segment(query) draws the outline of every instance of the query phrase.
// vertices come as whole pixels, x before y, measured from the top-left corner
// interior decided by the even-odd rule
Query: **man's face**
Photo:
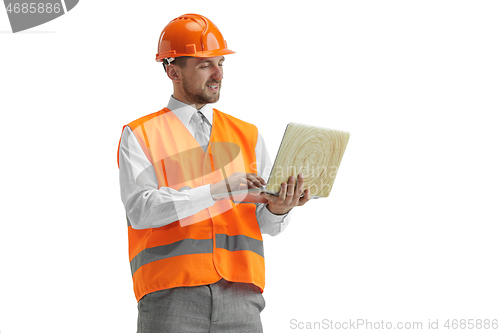
[[[223,76],[223,71],[222,67],[224,60],[224,56],[217,56],[219,57],[203,58],[191,58],[187,59],[186,66],[180,69],[181,87],[181,92],[187,104],[195,104],[197,108],[209,103],[214,103],[218,101],[221,87],[221,83]]]

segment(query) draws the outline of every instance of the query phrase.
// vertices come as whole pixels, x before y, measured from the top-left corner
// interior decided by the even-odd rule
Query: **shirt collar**
[[[213,110],[211,104],[207,104],[198,110],[197,110],[192,106],[178,100],[171,96],[167,108],[170,110],[180,119],[183,124],[187,127],[187,125],[190,121],[192,116],[196,111],[200,111],[206,118],[212,126]]]

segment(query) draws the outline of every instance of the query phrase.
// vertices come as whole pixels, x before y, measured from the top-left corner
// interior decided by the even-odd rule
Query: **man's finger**
[[[297,205],[301,206],[303,205],[311,199],[310,192],[309,188],[308,190],[307,188],[305,192],[304,191],[304,196],[299,199],[299,204]]]
[[[265,192],[261,192],[260,195],[264,197],[269,202],[274,204],[277,203],[278,200],[280,200],[278,196],[270,194]]]
[[[254,188],[258,187],[258,186],[254,184],[251,180],[245,179],[246,181],[247,187],[250,188]]]
[[[295,178],[292,176],[290,176],[288,180],[287,191],[287,196],[293,196],[294,192],[295,184]]]
[[[265,181],[261,178],[259,177],[257,177],[251,180],[251,182],[257,187],[263,187],[265,185]]]
[[[248,173],[246,175],[248,182],[250,182],[257,187],[262,187],[266,184],[265,183],[264,179],[260,177],[253,173]]]
[[[279,191],[279,196],[280,202],[284,202],[286,198],[287,192],[287,185],[286,183],[282,183],[281,186],[280,193]]]
[[[303,174],[302,173],[298,175],[297,180],[297,184],[294,195],[294,202],[297,204],[303,192],[303,188],[304,180]]]

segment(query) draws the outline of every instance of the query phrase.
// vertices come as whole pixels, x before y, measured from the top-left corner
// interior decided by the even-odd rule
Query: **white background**
[[[330,197],[294,210],[292,223],[282,235],[265,238],[267,277],[265,296],[267,304],[262,316],[265,332],[297,332],[290,320],[301,322],[367,320],[374,322],[422,321],[425,329],[429,319],[444,324],[446,319],[500,319],[499,224],[500,170],[498,115],[500,108],[500,3],[496,1],[329,1],[284,2],[268,1],[82,1],[67,14],[52,22],[12,35],[6,12],[0,9],[0,85],[2,184],[0,235],[0,332],[135,332],[137,313],[129,267],[125,213],[120,199],[116,155],[122,125],[165,107],[173,89],[160,64],[154,61],[159,33],[171,19],[188,12],[200,13],[214,21],[235,53],[226,57],[224,82],[218,109],[259,126],[273,159],[286,123],[293,121],[350,131],[351,137]]]

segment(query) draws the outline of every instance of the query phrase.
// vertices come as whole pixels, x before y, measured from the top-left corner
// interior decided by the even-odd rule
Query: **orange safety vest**
[[[262,235],[255,214],[256,205],[249,203],[235,204],[232,200],[218,200],[214,205],[196,214],[161,227],[138,230],[133,228],[128,223],[129,245],[129,255],[135,294],[138,301],[146,294],[159,290],[184,286],[196,286],[214,283],[223,278],[229,281],[251,283],[257,286],[263,291],[265,283],[265,270]],[[214,109],[210,142],[206,153],[174,113],[165,108],[157,112],[143,117],[128,124],[139,142],[145,155],[154,167],[159,186],[167,186],[176,190],[187,187],[192,188],[220,181],[235,172],[256,173],[256,161],[255,150],[258,134],[257,127]]]

